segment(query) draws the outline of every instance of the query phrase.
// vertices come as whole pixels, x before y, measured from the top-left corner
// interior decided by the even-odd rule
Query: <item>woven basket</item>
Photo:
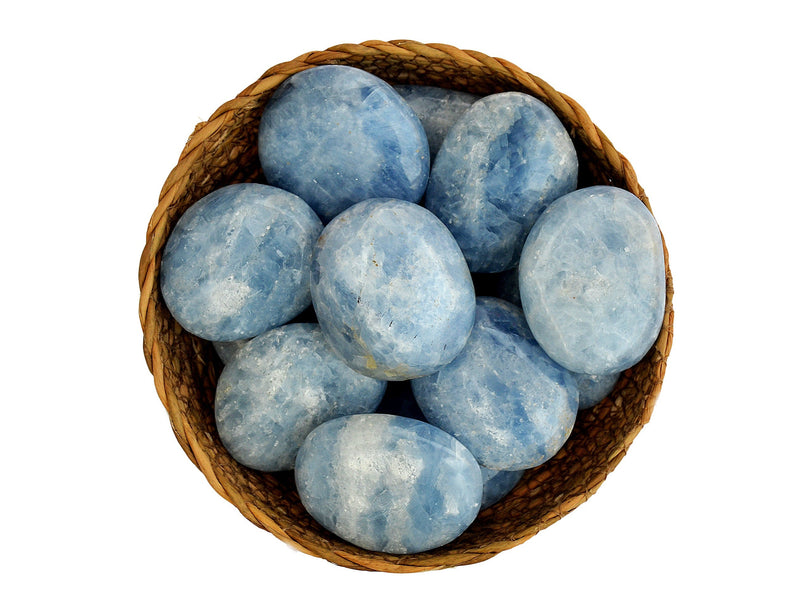
[[[356,45],[346,44],[307,54],[269,69],[264,75],[195,128],[176,165],[167,178],[147,230],[147,239],[139,267],[140,299],[139,314],[144,335],[144,355],[180,446],[217,492],[236,507],[247,519],[299,550],[349,568],[407,573],[481,562],[534,536],[588,499],[620,461],[643,425],[649,421],[662,381],[673,335],[672,280],[667,257],[667,301],[662,329],[654,346],[641,363],[623,373],[611,396],[592,409],[580,412],[572,435],[562,450],[544,465],[527,471],[515,490],[497,504],[481,513],[472,525],[458,540],[430,552],[401,556],[370,552],[344,542],[314,522],[301,505],[291,473],[260,473],[240,466],[226,453],[216,433],[213,410],[216,381],[222,367],[210,343],[185,332],[170,315],[159,292],[158,279],[162,249],[173,226],[188,206],[214,189],[237,182],[264,181],[257,154],[256,139],[261,111],[274,89],[290,75],[318,65],[342,64],[361,68],[394,84],[424,84],[466,91],[481,95],[506,91],[524,91],[547,103],[561,119],[573,139],[580,161],[580,187],[601,184],[620,186],[634,193],[650,208],[649,202],[630,165],[576,102],[510,62],[446,45],[401,41],[389,42],[371,41]]]

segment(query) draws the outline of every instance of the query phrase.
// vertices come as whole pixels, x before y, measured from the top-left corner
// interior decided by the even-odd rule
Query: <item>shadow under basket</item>
[[[263,107],[274,90],[290,75],[319,65],[340,64],[361,68],[393,84],[423,84],[465,91],[481,95],[509,91],[525,92],[543,101],[559,116],[574,141],[580,163],[579,188],[596,184],[620,186],[638,196],[649,209],[650,205],[633,169],[577,103],[508,61],[442,44],[423,44],[406,40],[339,45],[324,51],[311,52],[273,67],[233,99],[221,106],[207,121],[198,124],[163,187],[149,226],[139,269],[140,297],[139,314],[144,336],[144,354],[178,442],[212,487],[253,523],[301,551],[349,568],[406,573],[477,563],[524,542],[586,501],[619,463],[641,428],[648,422],[661,387],[673,335],[672,280],[665,246],[667,300],[662,329],[653,347],[640,363],[623,373],[612,394],[595,407],[579,413],[573,433],[561,451],[547,463],[527,471],[515,489],[497,504],[482,512],[462,536],[447,545],[424,553],[401,556],[367,551],[340,540],[313,520],[301,505],[291,473],[264,474],[239,465],[225,451],[216,432],[213,407],[216,382],[222,366],[210,343],[188,333],[172,318],[163,301],[158,284],[161,255],[171,229],[189,206],[214,189],[237,182],[264,182],[257,154],[257,131]]]

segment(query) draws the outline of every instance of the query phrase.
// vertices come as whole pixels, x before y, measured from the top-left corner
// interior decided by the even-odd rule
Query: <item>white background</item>
[[[797,322],[798,116],[796,19],[790,18],[788,2],[496,2],[472,3],[397,2],[260,2],[25,3],[2,9],[0,44],[4,92],[0,92],[2,200],[3,392],[0,471],[0,592],[7,594],[233,594],[346,589],[351,594],[531,592],[537,594],[798,593],[797,430],[799,416]],[[399,39],[446,43],[509,59],[580,102],[595,122],[633,163],[667,240],[675,282],[675,340],[661,396],[653,416],[615,472],[587,503],[528,542],[479,565],[407,576],[356,572],[296,552],[250,523],[214,492],[176,443],[142,355],[138,314],[137,266],[148,220],[163,184],[193,127],[276,63],[339,43]]]

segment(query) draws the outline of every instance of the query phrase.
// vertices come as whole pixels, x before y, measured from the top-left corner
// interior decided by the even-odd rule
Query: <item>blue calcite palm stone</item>
[[[597,404],[610,394],[619,378],[620,373],[615,373],[608,375],[595,375],[575,373],[575,378],[578,386],[579,394],[579,409],[586,409],[592,407]]]
[[[641,360],[657,338],[664,316],[666,284],[663,247],[659,229],[651,213],[637,197],[624,189],[608,186],[595,186],[570,193],[553,203],[534,225],[524,247],[519,267],[522,305],[534,337],[549,355],[567,369],[582,374],[607,375],[627,369]]]
[[[422,411],[428,421],[454,436],[468,448],[482,466],[499,470],[520,470],[537,466],[551,458],[565,443],[574,425],[578,407],[578,390],[572,374],[551,360],[532,338],[521,309],[497,298],[478,297],[474,328],[464,349],[452,362],[435,373],[412,381],[412,389]]]
[[[473,272],[498,272],[513,268],[517,263],[528,232],[539,214],[555,199],[577,188],[578,161],[576,151],[566,130],[554,113],[541,101],[523,93],[507,92],[487,96],[473,104],[449,130],[433,163],[426,195],[426,206],[443,221],[456,238]]]
[[[180,218],[166,243],[161,264],[160,285],[164,300],[173,317],[190,333],[211,341],[228,342],[253,337],[290,320],[311,304],[309,282],[313,247],[322,229],[320,220],[306,203],[296,196],[281,189],[259,184],[236,184],[215,190],[192,205]]]
[[[428,375],[453,360],[465,345],[473,325],[475,306],[475,295],[467,265],[454,239],[447,229],[432,213],[416,204],[394,199],[373,199],[356,204],[331,221],[320,236],[313,254],[311,287],[312,301],[320,324],[332,348],[347,364],[360,373],[377,378],[397,381]]]
[[[446,134],[459,117],[480,97],[470,93],[423,85],[396,85],[395,88],[411,107],[420,120],[427,136],[431,158],[433,159],[441,146]]]
[[[429,150],[423,127],[411,108],[389,84],[364,71],[346,66],[330,65],[312,68],[293,75],[280,86],[268,101],[261,119],[258,137],[258,152],[267,182],[295,193],[306,201],[326,223],[343,210],[361,200],[379,197],[389,197],[415,202],[420,200],[426,188],[430,167]]]
[[[483,486],[483,493],[481,505],[481,510],[485,509],[498,502],[512,490],[520,480],[525,470],[503,471],[481,467]]]
[[[373,412],[381,401],[387,383],[357,374],[332,354],[317,324],[297,323],[273,329],[251,340],[225,367],[219,378],[215,400],[215,418],[221,441],[233,458],[247,467],[268,472],[292,469],[300,446],[308,433],[324,421],[344,415]]]
[[[243,347],[248,343],[251,338],[244,339],[228,342],[213,342],[213,348],[224,364],[228,364]]]
[[[482,478],[478,464],[466,448],[450,435],[424,422],[385,414],[366,414],[338,418],[322,424],[308,435],[297,456],[295,478],[301,501],[313,518],[340,538],[368,550],[399,554],[417,553],[441,546],[457,538],[477,516],[482,498]]]

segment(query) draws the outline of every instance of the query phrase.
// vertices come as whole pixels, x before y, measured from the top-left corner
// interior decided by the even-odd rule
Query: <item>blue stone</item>
[[[411,108],[390,85],[373,75],[353,67],[330,65],[308,69],[291,76],[276,90],[265,107],[260,124],[258,140],[259,157],[268,183],[289,190],[307,201],[325,223],[354,203],[370,198],[389,197],[414,202],[420,201],[426,187],[430,166],[429,151],[424,129]]]
[[[574,375],[578,386],[579,394],[579,409],[586,409],[592,407],[601,401],[610,394],[619,378],[620,373],[616,373],[608,375],[595,375],[575,373]]]
[[[578,373],[608,375],[629,368],[641,360],[654,343],[663,322],[665,303],[665,265],[661,235],[653,216],[636,196],[623,189],[607,186],[596,186],[576,191],[556,201],[538,220],[527,239],[520,263],[520,290],[523,308],[534,336],[545,351],[565,368]]]
[[[310,433],[298,453],[295,478],[301,501],[313,518],[339,537],[365,549],[396,554],[409,554],[433,549],[457,538],[477,516],[482,498],[482,481],[480,469],[473,456],[456,439],[427,423],[407,418],[383,414],[367,414],[339,418],[323,424]]]
[[[228,342],[213,342],[213,346],[216,352],[224,364],[228,364],[235,356],[252,338],[245,338],[245,339]]]
[[[555,199],[574,190],[577,185],[578,159],[568,132],[556,116],[544,103],[523,93],[508,92],[488,96],[474,103],[450,129],[433,163],[425,205],[446,224],[457,240],[472,272],[498,272],[516,267],[527,234],[539,214]]]
[[[225,342],[254,337],[273,327],[286,323],[311,304],[309,284],[312,248],[322,229],[322,223],[304,201],[286,191],[260,184],[237,184],[218,189],[193,204],[178,221],[166,244],[161,265],[160,286],[167,307],[184,329],[207,340]]]
[[[455,358],[467,341],[474,320],[475,294],[467,265],[453,237],[439,220],[427,210],[415,204],[393,199],[375,199],[359,203],[342,213],[328,225],[320,236],[313,255],[311,288],[313,304],[320,324],[334,351],[350,366],[363,374],[387,380],[403,380],[430,374]]]
[[[510,492],[517,484],[524,473],[524,470],[505,471],[492,469],[481,467],[481,471],[483,484],[483,493],[481,505],[481,510],[485,509],[496,503]]]
[[[220,439],[232,457],[245,466],[267,472],[293,469],[298,449],[308,433],[323,422],[344,415],[373,412],[381,401],[386,383],[354,372],[331,353],[317,324],[297,323],[276,328],[251,340],[225,367],[219,378],[215,402],[215,417]]]
[[[425,131],[429,145],[431,160],[435,157],[448,131],[460,116],[480,97],[469,93],[424,85],[398,85],[394,87],[411,107],[420,120]]]
[[[500,299],[478,297],[474,328],[465,348],[451,363],[432,375],[412,380],[412,387],[416,400],[427,420],[455,437],[466,446],[482,466],[500,470],[519,470],[538,466],[553,456],[567,440],[575,421],[578,407],[578,391],[573,375],[551,360],[535,342],[528,328],[522,310]]]

